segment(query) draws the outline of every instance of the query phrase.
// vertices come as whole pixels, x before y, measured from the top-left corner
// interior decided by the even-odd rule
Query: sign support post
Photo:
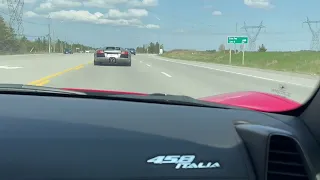
[[[229,49],[229,62],[230,66],[232,62],[232,52],[230,47]]]
[[[245,63],[245,44],[241,44],[243,45],[243,51],[242,49],[243,54],[242,59],[242,65],[246,64]]]
[[[245,48],[245,44],[249,43],[248,42],[248,37],[246,36],[228,36],[227,39],[227,43],[230,44],[234,44],[235,47],[237,43],[238,44],[242,44],[243,45],[243,49],[242,52],[243,50],[242,59],[242,65],[244,65],[245,61],[245,56],[244,58],[245,52],[244,53],[245,49],[244,51]],[[230,50],[230,57],[229,62],[231,65],[231,47]]]

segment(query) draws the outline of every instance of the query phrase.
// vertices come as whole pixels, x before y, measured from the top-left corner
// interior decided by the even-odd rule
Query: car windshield
[[[240,97],[246,93],[266,93],[301,103],[305,103],[314,93],[318,86],[320,70],[320,13],[317,9],[320,5],[320,0],[307,1],[297,0],[183,0],[144,0],[63,0],[29,0],[21,1],[5,0],[0,2],[0,83],[24,84],[60,88],[71,88],[92,89],[144,93],[159,93],[189,96],[197,99],[229,93],[237,93]]]
[[[107,47],[104,49],[109,50],[120,50],[122,48],[118,47]]]

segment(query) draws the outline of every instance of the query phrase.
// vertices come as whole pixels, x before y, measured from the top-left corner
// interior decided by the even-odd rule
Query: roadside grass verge
[[[299,73],[316,75],[320,75],[320,52],[303,51],[295,52],[245,52],[245,63],[246,64],[242,65],[242,52],[236,54],[232,53],[232,60],[231,65],[229,62],[229,52],[215,52],[193,51],[186,51],[181,50],[177,51],[170,51],[165,53],[159,56],[175,59],[204,62],[222,64],[238,66],[242,66],[255,68],[266,69],[281,71],[294,72]]]

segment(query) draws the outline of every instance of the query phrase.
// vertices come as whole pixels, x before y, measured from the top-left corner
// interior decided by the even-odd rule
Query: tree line
[[[151,43],[141,46],[137,47],[136,50],[137,53],[144,53],[155,54],[159,54],[160,50],[160,49],[164,49],[164,47],[162,43],[161,46],[159,42],[149,42]]]
[[[49,52],[49,36],[40,36],[38,37],[34,40],[28,40],[26,36],[19,36],[15,34],[14,29],[10,27],[8,23],[6,22],[2,16],[0,16],[0,54],[14,54],[37,53],[42,53]],[[50,47],[51,52],[63,53],[64,48],[69,48],[73,50],[75,52],[82,50],[89,50],[94,48],[87,46],[78,43],[76,44],[66,42],[66,41],[59,40],[59,39],[54,42],[50,42],[51,48]]]

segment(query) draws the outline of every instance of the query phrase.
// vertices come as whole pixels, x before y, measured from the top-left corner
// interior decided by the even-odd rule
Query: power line
[[[320,29],[316,29],[315,31],[314,27],[313,29],[311,24],[316,24],[320,23],[320,21],[310,21],[308,17],[307,16],[307,21],[303,22],[303,24],[308,24],[309,29],[312,35],[312,38],[310,48],[312,50],[319,51],[320,49],[320,40],[319,36],[320,32]]]
[[[22,36],[29,37],[45,37],[48,35],[32,35],[22,34]],[[23,20],[23,22],[32,24],[41,25],[46,25],[48,24],[44,24],[32,22]],[[8,13],[1,11],[0,12],[0,13],[5,15],[10,16]]]
[[[7,2],[10,18],[9,25],[14,29],[16,34],[20,36],[21,35],[22,35],[24,30],[23,29],[22,19],[23,13],[24,4],[24,0],[7,0]]]
[[[47,24],[38,23],[30,21],[22,20],[22,22],[36,25],[43,25],[47,26]],[[6,15],[10,17],[10,14],[2,11],[0,11],[0,13]]]
[[[256,41],[258,37],[258,36],[260,33],[262,28],[265,28],[264,24],[263,26],[263,22],[262,20],[259,26],[247,26],[245,21],[244,23],[244,26],[240,29],[245,29],[246,32],[249,39],[249,50],[251,51],[255,51],[256,49]],[[252,35],[249,31],[249,29],[259,29]]]
[[[36,25],[44,25],[45,26],[49,24],[43,24],[45,23],[41,24],[43,23],[37,23],[29,21],[27,21],[23,20],[23,22]]]
[[[28,37],[46,37],[46,35],[40,35],[42,36],[36,35],[31,35],[23,34],[23,36]]]

